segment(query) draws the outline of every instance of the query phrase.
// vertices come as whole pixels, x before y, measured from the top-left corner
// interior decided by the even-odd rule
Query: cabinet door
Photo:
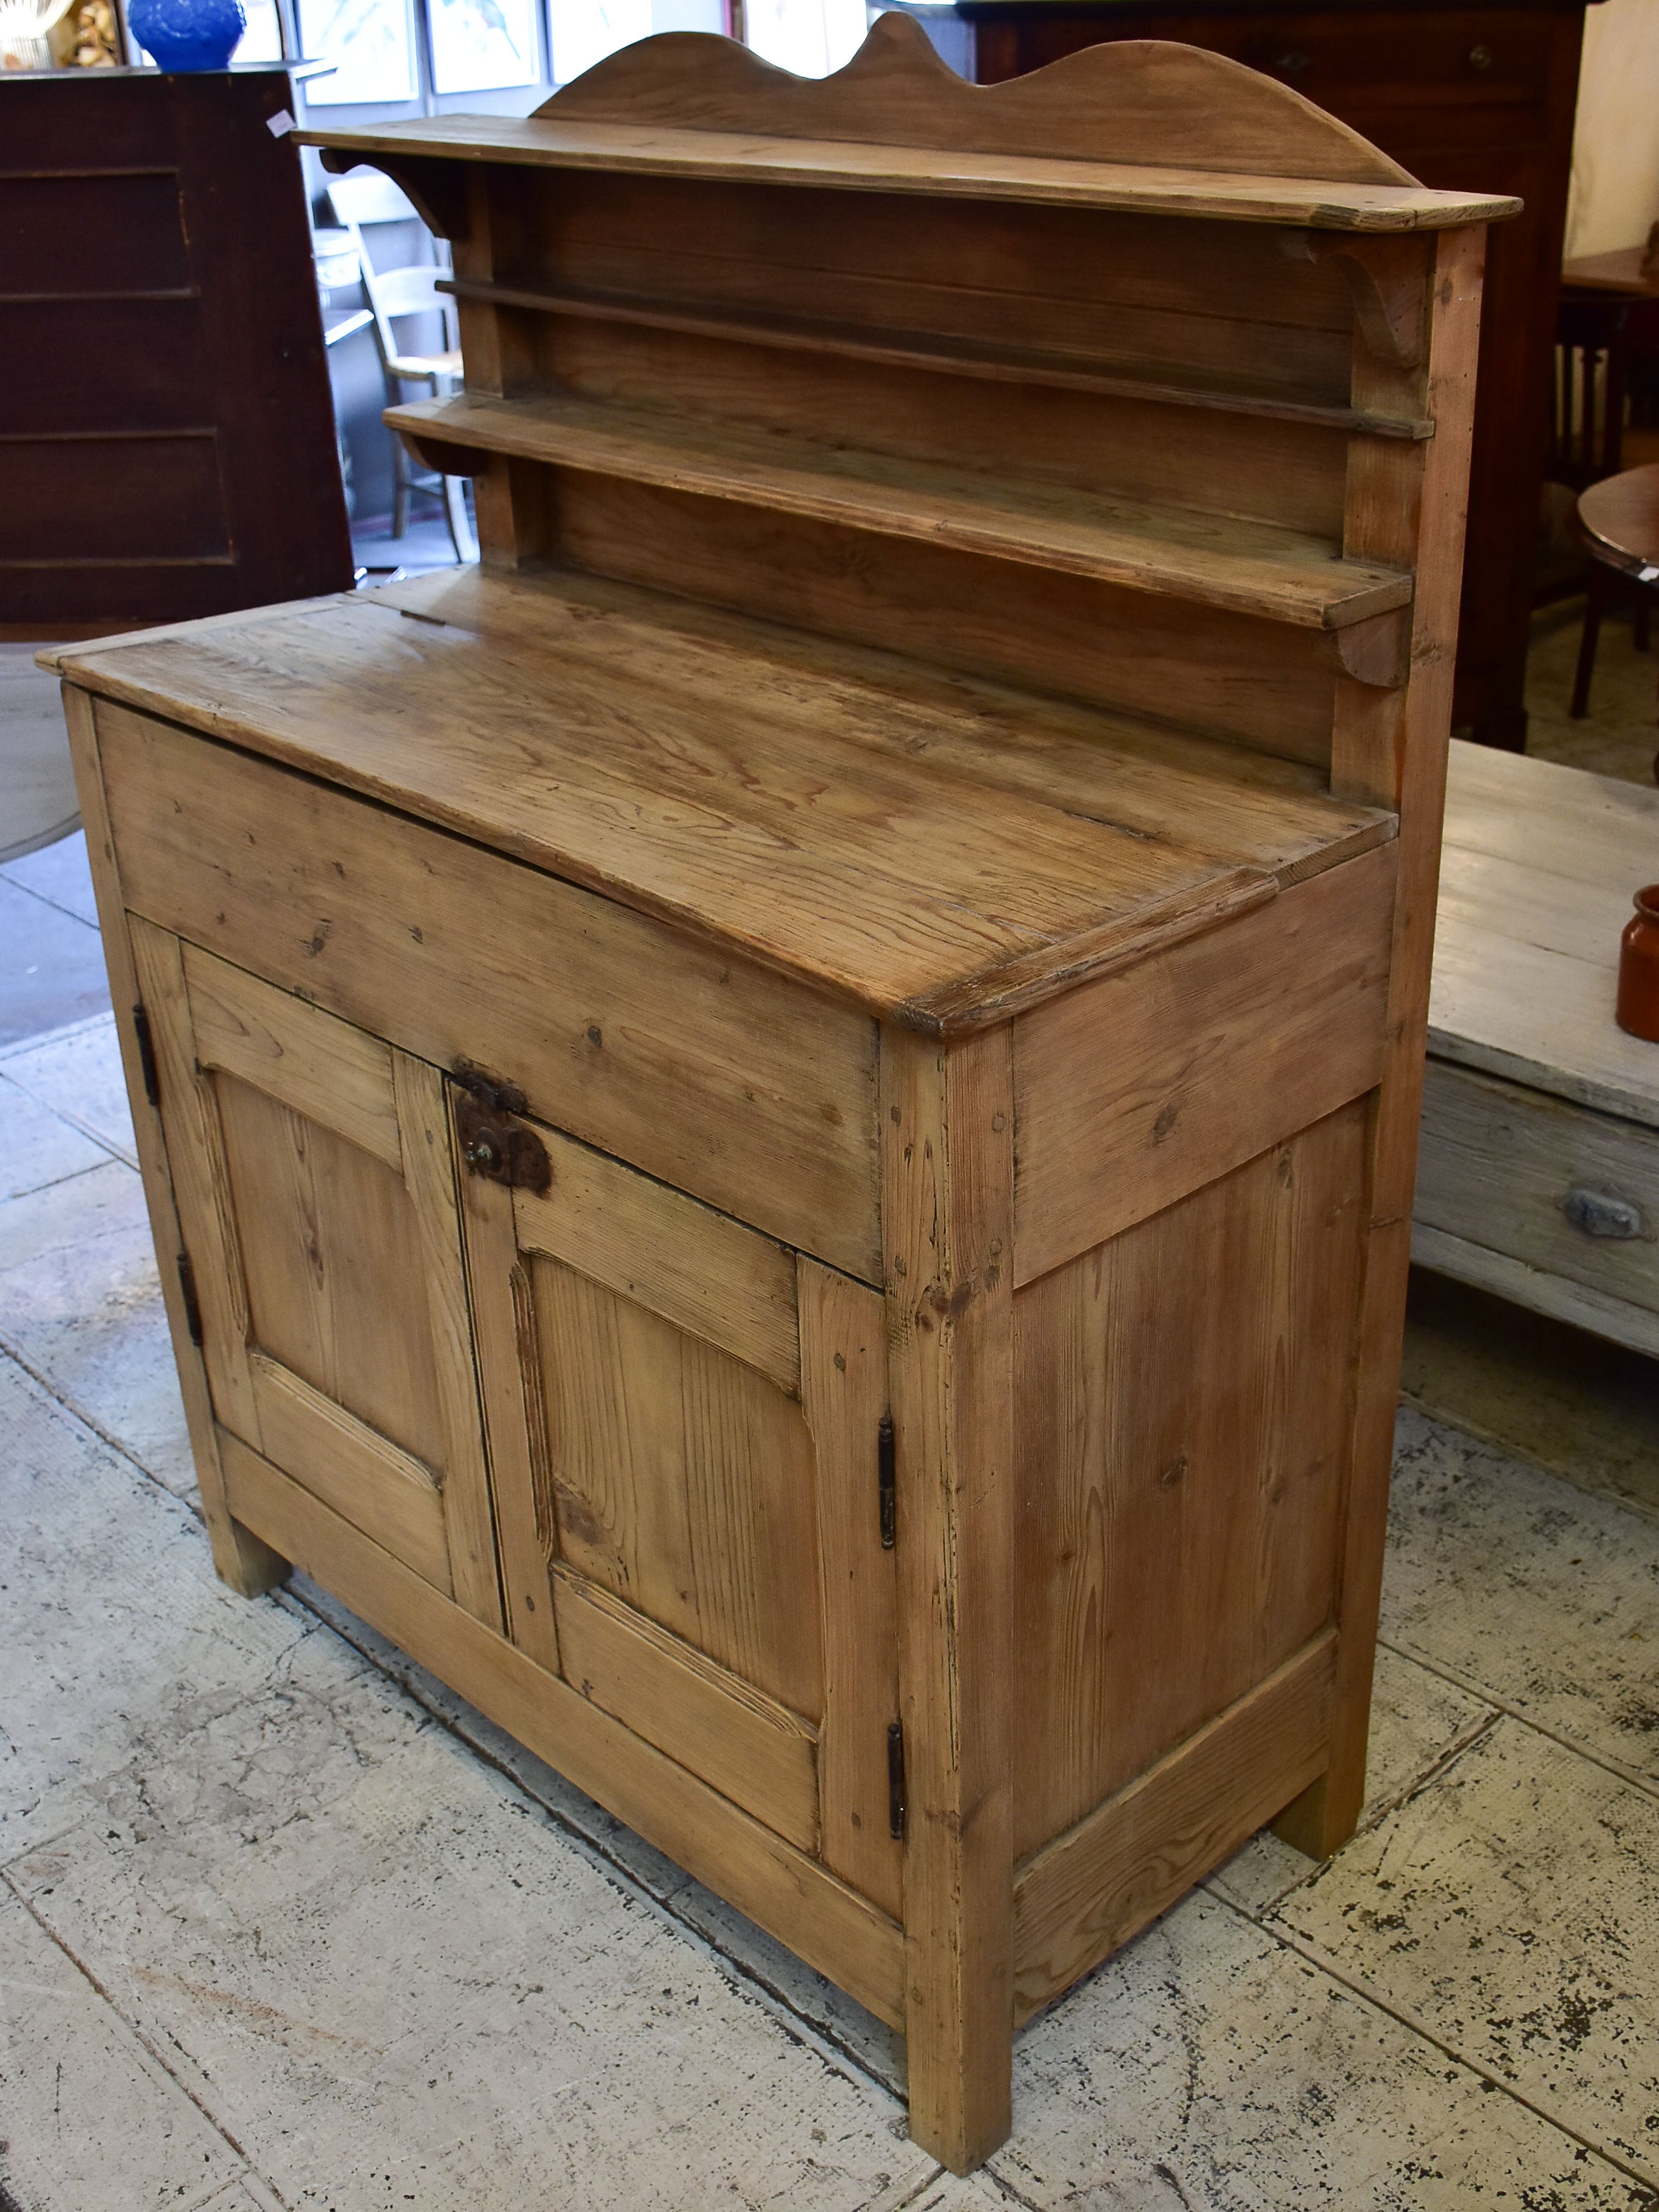
[[[215,1411],[221,1423],[441,1590],[495,1626],[502,1619],[481,1425],[470,1343],[445,1079],[437,1070],[137,918],[131,933],[139,988],[155,1054],[162,1121]]]
[[[482,1146],[462,1105],[461,1156],[485,1165],[461,1178],[469,1270],[496,1496],[508,1634],[540,1663],[890,1911],[899,1912],[902,1849],[890,1832],[888,1733],[897,1710],[892,1554],[882,1543],[880,1430],[886,1405],[886,1326],[883,1299],[869,1288],[564,1135],[519,1122]],[[520,1139],[538,1147],[532,1166],[507,1158]]]

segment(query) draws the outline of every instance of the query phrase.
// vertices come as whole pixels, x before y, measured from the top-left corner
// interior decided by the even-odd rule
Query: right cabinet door
[[[896,1917],[901,1906],[902,1847],[890,1832],[887,1730],[898,1716],[892,1553],[882,1545],[880,1429],[888,1391],[884,1304],[877,1291],[556,1131],[516,1120],[482,1129],[467,1094],[454,1092],[468,1268],[490,1449],[510,1636],[549,1670]]]

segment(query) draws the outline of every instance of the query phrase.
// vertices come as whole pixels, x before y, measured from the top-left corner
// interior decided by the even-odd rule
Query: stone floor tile
[[[0,1344],[13,1349],[68,1402],[179,1496],[193,1494],[195,1477],[140,1179],[125,1164],[112,1160],[70,1181],[0,1205]]]
[[[11,1050],[0,1063],[0,1074],[136,1168],[137,1164],[135,1138],[113,1016],[108,1015]]]
[[[22,2212],[189,2212],[223,2204],[222,2185],[244,2162],[13,1896],[0,1891],[0,2179]]]
[[[110,1000],[100,933],[84,921],[0,877],[0,1045],[83,1019],[108,1008]]]
[[[1039,2212],[1632,2212],[1654,2202],[1615,2168],[1285,1948],[1222,1902],[1200,1893],[1188,1898],[1028,2029],[1016,2045],[1014,2135],[987,2169]]]
[[[1382,1635],[1401,1650],[1448,1668],[1540,1723],[1659,1782],[1659,1525],[1499,1454],[1416,1413],[1401,1419],[1383,1598]]]
[[[1494,1719],[1496,1711],[1409,1660],[1384,1649],[1378,1651],[1373,1686],[1366,1798],[1360,1826],[1368,1826],[1419,1783],[1444,1758]],[[1260,1914],[1291,1888],[1316,1874],[1316,1863],[1265,1829],[1212,1876],[1208,1886],[1244,1911]]]
[[[280,1683],[292,1648],[326,1632],[276,1607],[248,1605],[214,1580],[204,1533],[191,1514],[85,1429],[9,1360],[0,1359],[0,1522],[5,1530],[0,1581],[0,1863],[84,1814],[89,1798],[112,1774],[170,1758],[173,1739]]]
[[[106,1162],[108,1153],[79,1129],[70,1125],[0,1072],[0,1203],[55,1183]]]
[[[908,2141],[899,2105],[733,1984],[705,1948],[595,1865],[510,1784],[398,1698],[412,1733],[386,1742],[356,1737],[321,1698],[277,1714],[256,1698],[110,1788],[94,1818],[12,1865],[8,1876],[143,2031],[173,2052],[208,2108],[288,2205],[339,2211],[520,2211],[525,2203],[580,2204],[584,2212],[737,2204],[853,2212],[901,2205],[936,2166]]]
[[[284,1601],[295,1600],[328,1622],[460,1737],[509,1774],[531,1798],[678,1920],[703,1936],[733,1969],[764,1990],[897,2097],[905,2094],[905,2051],[902,2037],[580,1791],[303,1575],[296,1575]]]
[[[1504,1718],[1369,1834],[1358,1838],[1313,1881],[1286,1896],[1272,1919],[1455,2050],[1573,2130],[1659,2181],[1659,1800],[1514,1719]]]
[[[78,830],[19,860],[0,866],[0,876],[63,908],[94,927],[98,927],[98,917],[84,831]],[[61,725],[62,709],[57,696],[52,696],[51,706]]]

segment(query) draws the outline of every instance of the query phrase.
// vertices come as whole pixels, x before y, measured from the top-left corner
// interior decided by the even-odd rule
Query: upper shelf
[[[930,147],[811,140],[681,128],[451,114],[383,126],[299,133],[301,143],[351,154],[359,161],[403,157],[651,174],[677,178],[983,199],[1243,221],[1369,233],[1441,230],[1503,219],[1520,210],[1517,199],[1436,191],[1418,185],[1349,185],[1262,174],[1223,174],[1195,168],[939,150]]]
[[[429,459],[453,468],[468,454],[501,453],[1048,568],[1314,629],[1338,629],[1409,603],[1411,575],[1376,564],[1339,559],[1324,542],[1281,526],[1109,496],[1033,478],[1011,479],[928,462],[830,446],[682,414],[639,410],[566,396],[507,399],[472,395],[386,410],[387,424],[419,440]]]

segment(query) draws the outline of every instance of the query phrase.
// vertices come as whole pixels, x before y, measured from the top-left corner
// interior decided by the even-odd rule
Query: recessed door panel
[[[561,1133],[534,1124],[545,1188],[464,1176],[462,1201],[501,1541],[509,1635],[592,1700],[894,1913],[899,1910],[902,1853],[890,1827],[886,1731],[897,1713],[892,1556],[880,1543],[879,1429],[887,1399],[884,1301],[872,1290]]]
[[[468,1319],[447,1101],[442,1075],[370,1036],[136,918],[133,942],[188,1270],[217,1419],[404,1564],[494,1626],[501,1622],[497,1561]]]

